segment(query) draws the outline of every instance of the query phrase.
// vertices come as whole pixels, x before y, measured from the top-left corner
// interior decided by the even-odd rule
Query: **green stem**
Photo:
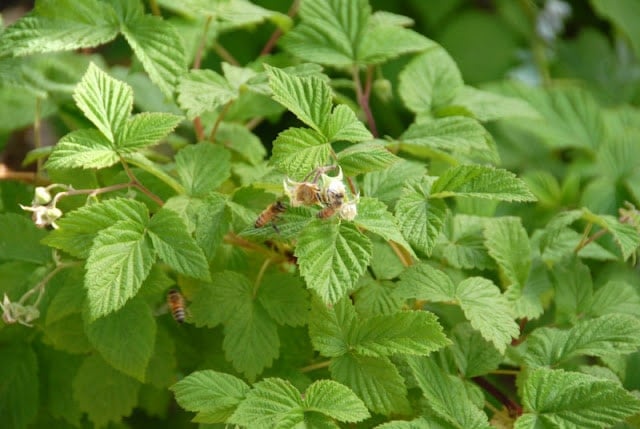
[[[549,65],[545,50],[546,46],[544,42],[537,34],[535,29],[538,11],[534,3],[530,0],[520,0],[520,4],[522,8],[528,16],[530,21],[531,27],[533,28],[531,41],[530,42],[533,55],[537,70],[542,79],[543,85],[546,87],[550,86],[552,81],[549,70]]]
[[[215,142],[215,137],[220,124],[226,115],[234,100],[229,100],[231,101],[227,102],[218,116],[213,127],[208,140],[212,142]]]
[[[330,360],[326,360],[328,361],[325,361],[309,365],[300,369],[302,373],[310,372],[314,370],[321,369],[329,367],[332,361]]]

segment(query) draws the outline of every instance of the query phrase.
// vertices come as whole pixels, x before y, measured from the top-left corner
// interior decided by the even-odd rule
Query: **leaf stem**
[[[598,239],[607,233],[609,231],[606,229],[602,229],[590,236],[589,235],[593,225],[594,224],[590,223],[586,226],[581,240],[575,248],[573,253],[577,253],[589,244]]]
[[[498,369],[491,371],[490,374],[497,375],[506,375],[515,376],[519,375],[520,371],[519,370],[507,369]]]
[[[476,377],[471,377],[473,381],[489,393],[501,403],[507,407],[511,416],[518,416],[522,415],[523,411],[521,406],[517,403],[508,397],[495,386],[485,378],[481,376]]]
[[[396,243],[390,240],[387,241],[387,242],[405,268],[413,265],[413,261],[410,255],[400,246]]]
[[[34,307],[38,306],[44,294],[46,286],[53,277],[63,269],[78,265],[82,262],[78,261],[75,262],[65,263],[59,263],[37,284],[32,288],[25,293],[20,299],[18,303],[24,306],[28,298],[35,293],[38,292],[38,295],[33,305]]]
[[[367,67],[366,74],[366,81],[364,89],[360,77],[360,72],[358,66],[354,64],[352,71],[357,100],[366,117],[367,123],[371,132],[374,137],[378,137],[378,133],[376,125],[369,103],[370,96],[373,78],[373,67],[371,66]]]
[[[151,11],[154,16],[161,16],[161,12],[157,3],[157,0],[149,0],[149,4]]]
[[[214,45],[214,49],[218,55],[220,57],[227,62],[232,65],[236,66],[240,66],[240,65],[239,61],[234,58],[232,54],[225,49],[222,45],[217,42]]]
[[[259,55],[262,56],[269,54],[275,46],[277,42],[282,35],[282,30],[278,27],[272,34],[267,42],[261,51]],[[287,15],[291,18],[296,15],[300,4],[300,0],[294,0],[291,5],[288,11]]]
[[[264,261],[256,277],[253,290],[252,293],[252,298],[255,298],[256,296],[264,275],[267,269],[271,262],[271,258],[268,258],[264,260]]]
[[[218,116],[215,122],[211,132],[209,136],[208,140],[212,142],[215,142],[215,137],[220,124],[226,115],[234,100],[229,100],[224,106],[222,110]]]
[[[130,179],[130,185],[138,189],[152,200],[161,207],[165,204],[162,199],[161,199],[141,183],[137,179],[125,160],[121,156],[120,160],[124,168],[127,175]]]
[[[304,373],[310,372],[319,369],[321,369],[329,367],[332,361],[331,360],[327,360],[306,366],[300,369],[301,372]]]
[[[99,188],[91,189],[71,189],[57,193],[53,198],[50,204],[51,206],[55,207],[60,199],[64,197],[79,195],[88,195],[92,197],[99,194],[116,191],[122,189],[134,186],[134,184],[130,182],[125,183],[121,183]]]

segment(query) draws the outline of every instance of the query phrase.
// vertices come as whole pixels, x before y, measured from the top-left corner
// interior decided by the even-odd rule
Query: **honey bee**
[[[320,189],[316,183],[310,182],[294,182],[289,179],[285,183],[285,191],[290,199],[292,207],[305,206],[313,205],[319,203],[320,199]]]
[[[255,228],[259,228],[264,226],[268,223],[274,220],[277,216],[285,211],[286,207],[281,201],[277,201],[277,202],[270,204],[264,211],[260,213],[254,224]]]
[[[317,217],[321,219],[326,219],[333,216],[337,211],[339,211],[340,207],[328,206],[326,206],[317,213]]]
[[[181,323],[185,321],[186,314],[185,309],[185,304],[184,299],[180,292],[176,289],[169,289],[167,296],[167,303],[173,317],[176,322]]]

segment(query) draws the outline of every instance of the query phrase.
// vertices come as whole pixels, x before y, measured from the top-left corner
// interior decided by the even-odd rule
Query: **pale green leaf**
[[[426,355],[447,345],[449,342],[444,334],[436,316],[432,313],[423,311],[412,311],[410,312],[400,312],[395,314],[377,316],[362,320],[358,325],[352,346],[358,354],[373,356],[385,356],[398,354],[411,355]]]
[[[121,418],[130,414],[137,403],[137,399],[140,383],[134,379],[118,371],[109,365],[98,355],[93,355],[85,358],[73,381],[73,396],[82,411],[88,414],[88,419],[97,427],[104,427],[110,422],[119,422]]]
[[[413,247],[429,256],[442,230],[447,210],[445,203],[441,200],[437,199],[433,200],[429,198],[431,185],[431,180],[425,177],[419,181],[406,185],[402,192],[402,194],[396,205],[395,213],[401,231],[403,235]]]
[[[393,209],[402,192],[402,188],[408,180],[415,180],[416,177],[422,177],[426,171],[424,165],[419,163],[409,162],[401,158],[400,160],[384,170],[373,172],[365,175],[364,179],[362,192],[369,197],[375,197],[386,204],[391,209]]]
[[[528,189],[523,181],[507,170],[478,165],[461,165],[448,170],[434,182],[431,191],[432,198],[436,196],[440,198],[452,196],[463,196],[504,201],[536,201],[535,197]]]
[[[456,298],[466,317],[471,323],[472,327],[480,332],[484,338],[491,342],[500,352],[504,352],[507,345],[520,334],[518,324],[514,321],[511,309],[508,302],[495,285],[489,280],[478,277],[471,277],[460,282],[456,289]]]
[[[176,400],[180,406],[189,411],[194,411],[206,416],[207,422],[197,419],[203,423],[223,423],[232,415],[236,408],[244,399],[250,389],[248,385],[238,378],[231,375],[209,370],[195,371],[171,387],[176,396]]]
[[[257,295],[257,299],[267,312],[272,319],[281,325],[302,326],[308,322],[310,305],[309,293],[307,292],[300,278],[276,272],[266,274],[262,281]]]
[[[43,243],[64,251],[78,258],[87,258],[97,234],[102,230],[109,227],[122,220],[128,220],[144,225],[148,219],[148,210],[144,204],[135,200],[116,198],[99,203],[87,205],[70,212],[57,221],[59,228],[53,231],[43,239]]]
[[[212,70],[192,70],[181,78],[178,87],[178,102],[181,108],[187,112],[187,116],[191,119],[200,115],[205,112],[211,112],[224,105],[230,101],[237,98],[239,94],[230,85],[224,77]]]
[[[388,315],[396,313],[403,307],[404,301],[396,294],[397,283],[387,280],[378,280],[369,279],[360,281],[360,288],[355,293],[355,303],[358,314],[367,317],[371,317],[379,315]],[[372,262],[372,268],[376,257],[376,246],[374,243],[374,254]],[[390,247],[386,245],[392,255],[386,256],[390,258],[396,257]],[[385,275],[391,277],[396,277],[393,273]],[[381,265],[380,269],[385,269]],[[396,258],[396,261],[402,266]]]
[[[303,404],[300,393],[289,381],[275,378],[267,378],[254,385],[229,419],[228,422],[258,429],[293,427],[304,421],[304,413]]]
[[[2,213],[0,216],[0,249],[0,261],[18,261],[31,262],[37,264],[44,264],[51,261],[51,250],[40,244],[41,240],[48,237],[47,232],[36,227],[33,221],[24,216],[12,213]]]
[[[36,355],[30,346],[24,343],[13,342],[3,345],[0,355],[0,406],[0,414],[3,420],[3,426],[10,428],[26,428],[35,419],[38,410],[39,392],[38,364]]]
[[[152,248],[145,237],[143,225],[130,221],[119,221],[110,227],[100,231],[95,239],[87,260],[87,272],[85,278],[85,286],[88,291],[90,318],[95,319],[110,313],[124,306],[126,302],[136,294],[150,270],[156,257]]]
[[[225,148],[204,142],[202,143],[188,146],[179,151],[175,159],[177,172],[183,185],[190,196],[203,196],[220,187],[220,185],[230,177],[231,155]]]
[[[45,165],[49,169],[78,168],[90,169],[91,168],[106,168],[119,162],[119,158],[116,150],[103,134],[94,129],[82,129],[68,133],[58,141]]]
[[[130,86],[111,77],[100,69],[93,63],[91,63],[82,79],[76,88],[73,95],[75,102],[85,115],[111,143],[116,143],[116,138],[123,130],[132,108],[133,102],[133,91]]]
[[[122,132],[117,136],[116,143],[117,148],[123,153],[136,151],[147,146],[154,145],[173,131],[184,118],[170,113],[158,113],[144,112],[135,115],[129,119],[127,121]]]
[[[239,155],[243,158],[250,164],[252,169],[263,164],[265,156],[267,153],[265,147],[259,137],[246,128],[246,126],[236,123],[221,122],[215,137],[217,142],[224,142],[225,148]]]
[[[448,264],[456,268],[485,270],[494,267],[494,265],[488,253],[484,243],[483,231],[485,224],[490,218],[475,216],[463,215],[459,214],[447,220],[434,250],[434,256],[446,260]]]
[[[355,308],[346,298],[341,300],[333,306],[328,306],[319,299],[312,300],[312,309],[309,324],[309,333],[313,347],[323,355],[329,357],[338,357],[346,354],[349,350],[350,344],[357,327]]]
[[[528,366],[559,366],[574,357],[584,355],[588,356],[605,357],[611,354],[628,354],[636,351],[640,345],[640,322],[636,317],[622,314],[609,314],[593,319],[584,320],[567,330],[562,330],[555,328],[539,328],[527,337],[524,359]]]
[[[632,315],[636,315],[640,314],[640,296],[634,287],[630,284],[626,282],[617,280],[611,280],[597,290],[593,296],[593,303],[588,313],[598,316],[608,314],[620,313]]]
[[[302,77],[289,74],[283,70],[272,67],[268,67],[267,72],[269,76],[269,85],[272,91],[274,99],[284,106],[294,114],[303,122],[321,134],[325,128],[325,124],[330,115],[332,94],[331,89],[327,83],[319,78],[315,77]]]
[[[350,146],[337,154],[338,158],[338,162],[343,171],[345,176],[354,176],[375,171],[380,171],[401,160],[388,150],[378,141],[369,141]]]
[[[464,85],[457,93],[450,103],[453,106],[460,106],[471,112],[476,119],[483,122],[496,120],[504,118],[531,118],[536,119],[540,117],[539,113],[529,104],[523,99],[506,96],[491,92],[477,89],[470,86]]]
[[[329,368],[333,379],[345,385],[355,392],[364,402],[371,411],[387,415],[395,413],[408,413],[410,408],[407,398],[407,390],[402,377],[396,368],[388,358],[382,358],[345,354],[333,360]]]
[[[186,60],[181,38],[177,31],[166,21],[156,16],[144,15],[124,23],[121,29],[122,33],[151,79],[162,91],[166,97],[172,97],[177,81],[186,71]]]
[[[394,241],[402,246],[413,256],[416,256],[412,248],[407,242],[400,231],[399,227],[395,218],[391,213],[387,211],[385,204],[374,198],[362,197],[358,204],[358,214],[354,220],[355,224],[371,232],[380,236],[386,240]]]
[[[473,330],[469,323],[461,323],[456,325],[452,332],[453,344],[450,349],[457,366],[460,372],[465,378],[469,379],[473,377],[485,375],[498,368],[503,359],[502,354],[489,342],[482,337],[478,331]]]
[[[399,94],[406,107],[416,113],[425,112],[449,104],[458,91],[462,89],[464,84],[459,70],[454,61],[444,49],[438,46],[414,58],[399,75]]]
[[[556,319],[562,323],[567,321],[574,322],[583,316],[591,307],[593,300],[593,289],[591,275],[589,267],[582,262],[575,256],[562,264],[558,264],[553,267],[552,275],[554,280],[556,315]]]
[[[461,380],[444,372],[431,359],[415,357],[406,357],[412,373],[426,400],[429,408],[437,415],[455,428],[462,429],[490,429],[487,417],[471,400]]]
[[[608,215],[597,215],[592,213],[587,209],[583,208],[583,216],[585,220],[592,222],[608,230],[612,235],[615,242],[618,246],[622,254],[624,260],[627,260],[636,250],[640,245],[640,234],[632,224],[622,223],[614,216]]]
[[[323,133],[328,141],[339,141],[358,142],[372,139],[373,137],[360,120],[356,116],[355,112],[347,105],[338,105],[333,110],[330,117],[323,126]]]
[[[203,250],[208,260],[212,258],[220,245],[222,244],[223,238],[231,226],[231,215],[230,210],[227,206],[227,200],[223,195],[215,193],[211,193],[197,212],[197,220],[195,234],[196,241]]]
[[[493,150],[487,143],[488,133],[480,123],[474,119],[466,117],[456,116],[417,122],[411,125],[399,138],[401,150],[421,157],[434,157],[433,153],[461,154],[467,156],[477,156],[479,152],[484,152],[495,158]]]
[[[33,12],[23,17],[5,30],[0,38],[0,57],[8,54],[21,55],[96,47],[114,39],[118,33],[118,21],[113,9],[109,4],[95,0],[89,0],[79,3],[73,0],[63,0],[54,2],[39,2]]]
[[[317,292],[326,303],[334,303],[351,290],[353,290],[358,279],[364,272],[369,262],[371,255],[371,241],[364,235],[351,223],[336,223],[332,219],[325,221],[317,219],[308,224],[301,234],[295,252],[301,273],[309,288]]]
[[[442,271],[437,269],[426,263],[418,263],[407,269],[401,276],[401,280],[400,285],[397,291],[398,295],[405,299],[413,299],[426,300],[440,302],[446,302],[452,300],[456,292],[456,287],[448,275]]]
[[[515,284],[525,286],[531,266],[531,250],[527,233],[521,223],[520,218],[510,217],[502,217],[493,219],[487,222],[484,230],[485,244],[489,253],[499,266],[501,271],[511,284]]]
[[[346,66],[355,64],[358,54],[359,44],[364,33],[371,13],[371,8],[367,0],[357,0],[345,2],[338,0],[331,0],[322,2],[308,1],[303,1],[299,13],[302,21],[280,41],[282,46],[291,53],[307,61],[312,62],[337,66]]]
[[[510,285],[504,294],[508,301],[512,303],[514,314],[517,318],[537,319],[542,315],[545,309],[543,305],[543,299],[553,287],[552,283],[549,277],[548,268],[540,259],[534,259],[527,281],[523,286],[515,284]]]
[[[157,255],[172,268],[179,273],[206,281],[209,279],[209,269],[207,261],[203,252],[189,233],[185,224],[178,214],[168,209],[160,209],[151,219],[147,227],[147,231]]]
[[[594,429],[611,426],[640,411],[640,400],[613,381],[596,378],[585,374],[538,368],[528,374],[523,384],[522,391],[522,403],[526,413],[517,420],[514,427],[518,429],[539,428],[543,429],[560,428],[575,428]]]
[[[358,48],[357,54],[358,62],[363,63],[368,65],[382,63],[404,54],[423,51],[436,46],[434,42],[428,39],[421,34],[415,31],[394,25],[375,25],[370,21],[362,38],[362,42]]]
[[[125,306],[115,312],[91,322],[87,322],[85,329],[88,337],[93,346],[97,349],[106,362],[118,370],[140,381],[144,381],[147,366],[153,352],[156,332],[156,323],[149,307],[140,299],[129,300]]]
[[[370,416],[363,402],[347,387],[331,380],[318,380],[311,385],[305,392],[304,405],[306,411],[320,412],[337,420],[344,422],[357,422],[365,419]]]
[[[330,144],[318,133],[312,130],[304,128],[289,128],[279,134],[274,142],[272,156],[270,162],[277,168],[291,177],[297,179],[301,179],[318,166],[325,165],[329,158],[331,150]]]

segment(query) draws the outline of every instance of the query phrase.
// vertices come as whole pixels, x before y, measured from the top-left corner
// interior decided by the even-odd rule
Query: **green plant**
[[[48,0],[0,33],[0,100],[17,103],[1,128],[5,132],[33,123],[37,146],[25,161],[38,165],[35,187],[2,182],[0,273],[4,324],[0,328],[0,414],[6,427],[154,425],[153,417],[168,420],[174,428],[194,415],[169,408],[172,400],[193,413],[202,427],[229,424],[245,427],[623,428],[638,424],[640,282],[637,278],[636,254],[640,245],[638,109],[604,102],[602,87],[553,84],[545,43],[555,43],[528,33],[544,87],[503,82],[482,89],[467,85],[449,52],[409,27],[411,18],[371,9],[367,0],[305,0],[293,3],[289,16],[241,0],[149,3],[153,14],[145,13],[141,1]],[[236,30],[268,22],[277,27],[262,55],[243,66],[219,42]],[[128,67],[107,65],[112,53],[92,50],[121,36],[134,54]],[[167,291],[177,287],[186,299],[186,324],[175,323],[165,303]],[[591,2],[625,32],[631,31],[619,1],[614,6]],[[44,116],[64,131],[54,147],[39,144]],[[225,59],[217,70],[204,66],[208,50]],[[411,115],[395,134],[379,124]],[[279,134],[271,141],[257,128],[269,121]],[[385,64],[400,68],[394,83],[385,77]],[[517,18],[537,10],[525,0]],[[281,52],[269,55],[277,40]],[[170,21],[157,16],[164,7]]]

